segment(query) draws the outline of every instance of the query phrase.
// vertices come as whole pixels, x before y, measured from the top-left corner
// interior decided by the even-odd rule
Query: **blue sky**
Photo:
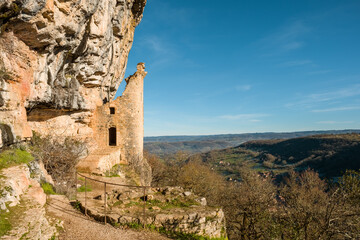
[[[148,74],[145,80],[144,98],[145,104],[145,136],[174,135],[195,135],[256,132],[273,132],[340,129],[360,129],[360,1],[306,0],[298,1],[280,0],[272,1],[206,0],[148,0],[143,19],[135,32],[133,47],[130,53],[127,71],[127,76],[135,72],[137,62],[145,62]],[[120,95],[124,86],[121,86],[118,92]]]

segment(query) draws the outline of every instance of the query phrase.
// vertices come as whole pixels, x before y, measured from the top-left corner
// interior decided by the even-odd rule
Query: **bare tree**
[[[37,160],[42,162],[44,166],[47,171],[52,177],[54,181],[56,191],[62,193],[68,193],[71,188],[73,187],[75,178],[74,179],[74,175],[76,170],[76,166],[81,156],[85,155],[87,150],[86,145],[82,141],[67,137],[65,138],[58,138],[54,136],[41,136],[34,132],[33,141],[33,145],[31,149],[33,154]]]

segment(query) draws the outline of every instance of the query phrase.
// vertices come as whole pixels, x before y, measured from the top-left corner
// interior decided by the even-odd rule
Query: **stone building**
[[[84,171],[88,171],[101,173],[109,169],[116,164],[127,164],[133,161],[141,160],[143,157],[144,117],[143,110],[143,80],[146,75],[144,62],[137,65],[137,72],[125,80],[127,85],[122,95],[116,99],[105,103],[97,107],[92,118],[89,126],[93,129],[93,138],[96,148],[92,150],[88,157],[79,162],[78,169]]]

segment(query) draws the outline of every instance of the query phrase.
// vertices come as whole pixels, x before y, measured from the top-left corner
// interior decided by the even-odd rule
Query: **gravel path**
[[[101,223],[96,222],[80,213],[73,208],[65,197],[60,195],[53,195],[49,197],[47,207],[47,212],[50,217],[53,217],[63,221],[63,225],[64,231],[63,230],[58,239],[63,240],[104,240],[108,239],[131,240],[169,240],[169,239],[157,233],[144,230],[140,231],[117,229],[109,225],[105,225]]]

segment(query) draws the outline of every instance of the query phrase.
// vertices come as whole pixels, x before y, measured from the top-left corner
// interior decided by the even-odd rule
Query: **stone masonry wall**
[[[121,162],[127,163],[134,158],[142,159],[143,155],[143,145],[144,129],[143,125],[144,121],[143,108],[143,82],[146,75],[144,63],[139,63],[135,74],[126,79],[127,84],[122,96],[97,108],[92,119],[91,118],[90,126],[94,132],[93,138],[95,139],[97,148],[121,148]],[[109,146],[109,128],[116,128],[116,146]],[[110,113],[110,108],[114,108],[115,114]]]

